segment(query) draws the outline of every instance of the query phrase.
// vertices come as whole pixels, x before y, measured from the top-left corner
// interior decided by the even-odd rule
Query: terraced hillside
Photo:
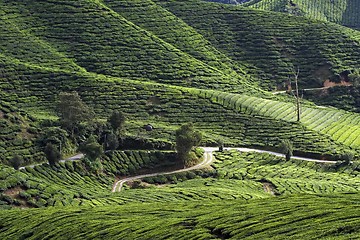
[[[360,147],[360,116],[355,113],[351,113],[335,109],[318,106],[310,106],[306,105],[301,108],[301,114],[300,122],[309,129],[319,132],[331,137],[334,140],[348,146],[359,149]],[[214,91],[199,91],[201,96],[211,99],[212,101],[234,110],[251,114],[264,116],[283,120],[289,122],[293,122],[297,120],[296,108],[294,104],[290,102],[286,103],[281,101],[267,100],[246,95],[232,94]]]
[[[335,108],[317,106],[311,101],[302,101],[301,121],[296,122],[293,96],[268,92],[290,88],[289,81],[296,69],[300,70],[299,81],[301,88],[322,87],[326,80],[356,84],[351,77],[360,67],[360,33],[343,26],[299,16],[195,0],[166,1],[160,0],[62,0],[58,1],[0,0],[0,239],[65,239],[70,237],[74,239],[295,239],[350,239],[359,237],[358,200],[359,187],[360,114]],[[181,125],[189,122],[202,132],[202,146],[217,146],[222,142],[227,146],[256,148],[281,152],[283,140],[290,140],[295,154],[330,161],[314,162],[290,160],[263,153],[218,152],[200,169],[188,171],[174,154],[175,132]],[[84,151],[90,138],[96,150],[107,145],[106,136],[115,136],[121,145],[106,151],[94,161],[89,153],[83,160],[28,166],[15,171],[8,162],[16,154],[24,158],[25,164],[44,161],[44,148],[48,142],[55,141],[55,150],[71,146],[61,153],[70,154],[80,145]],[[87,106],[94,110],[93,119],[83,122],[84,132],[74,138],[74,129],[68,129],[56,112],[59,93],[76,91]],[[119,192],[113,193],[114,183],[134,175],[180,169],[185,171],[171,174],[153,176],[126,183]],[[114,128],[108,118],[116,111],[124,112],[126,119],[123,129]],[[153,125],[151,132],[143,126]]]
[[[37,137],[38,131],[38,126],[30,116],[23,111],[4,101],[0,101],[0,162],[9,164],[9,161],[16,155],[22,156],[30,162],[35,159],[43,159],[43,155],[38,147],[35,142]]]
[[[331,143],[322,132],[295,124],[289,127],[268,115],[254,118],[248,113],[241,115],[198,97],[195,88],[211,89],[256,95],[260,97],[276,98],[258,88],[273,89],[287,81],[295,65],[301,67],[301,86],[320,86],[325,79],[333,77],[344,70],[358,68],[358,33],[329,24],[322,24],[302,18],[296,19],[280,14],[271,14],[260,11],[241,8],[237,9],[196,1],[178,1],[174,2],[156,1],[106,1],[102,3],[84,0],[75,2],[64,1],[60,4],[48,1],[33,3],[22,1],[2,2],[2,40],[1,76],[6,80],[1,82],[2,98],[19,107],[38,118],[50,118],[53,114],[56,95],[62,91],[77,91],[86,103],[93,107],[100,117],[105,117],[113,110],[120,109],[128,114],[132,120],[129,127],[133,134],[138,134],[140,125],[151,122],[159,127],[157,132],[147,133],[151,137],[172,140],[171,133],[179,123],[191,121],[204,131],[207,143],[213,143],[222,136],[226,143],[276,148],[290,127],[299,140],[295,147],[302,152],[316,152],[321,154],[340,153],[344,147],[339,143]],[[215,19],[222,19],[220,24],[215,24]],[[312,49],[304,50],[306,46],[312,46]],[[191,9],[200,9],[193,14]],[[280,101],[289,101],[283,97]],[[315,31],[319,36],[313,37]],[[261,21],[266,18],[272,21]]]
[[[273,90],[287,83],[293,76],[295,71],[300,70],[299,80],[301,88],[322,86],[325,80],[339,81],[346,70],[354,70],[359,68],[360,51],[358,51],[360,35],[358,31],[354,31],[337,25],[277,13],[258,11],[240,7],[236,8],[228,5],[211,4],[197,1],[159,1],[161,5],[183,20],[197,30],[217,48],[237,63],[247,66],[248,73],[256,76],[260,81],[260,85],[267,89]],[[198,9],[195,14],[193,9]]]
[[[290,0],[292,1],[284,0],[252,0],[244,4],[244,6],[248,6],[253,8],[274,11],[281,12],[285,12],[296,15],[304,16],[324,21],[328,21],[356,29],[360,29],[360,18],[358,13],[360,10],[360,5],[359,1],[353,0],[322,0],[318,1],[304,0]]]
[[[217,170],[217,174],[223,178],[228,179],[242,179],[259,181],[264,182],[266,186],[270,187],[274,194],[285,195],[304,193],[322,194],[351,192],[355,193],[359,191],[360,183],[357,179],[359,175],[359,164],[354,164],[350,167],[340,166],[295,160],[287,162],[282,159],[266,154],[242,153],[235,151],[216,153],[216,161],[211,165]]]
[[[331,195],[320,196],[312,195],[294,196],[283,198],[260,200],[246,203],[237,200],[225,201],[208,201],[201,204],[194,202],[179,203],[175,202],[166,205],[162,203],[156,204],[131,204],[124,206],[113,206],[90,208],[40,209],[28,211],[15,210],[3,212],[1,221],[2,229],[0,235],[2,239],[26,238],[31,239],[67,239],[70,233],[73,239],[83,239],[85,235],[90,238],[125,239],[167,239],[171,238],[180,239],[295,239],[311,238],[316,239],[356,239],[360,235],[358,226],[359,218],[358,201],[359,195]]]

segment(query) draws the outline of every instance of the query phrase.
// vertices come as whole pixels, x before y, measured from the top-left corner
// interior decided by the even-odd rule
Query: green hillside
[[[18,109],[7,102],[3,101],[0,101],[0,163],[8,163],[16,155],[21,155],[30,162],[36,160],[43,159],[43,155],[40,150],[36,144],[36,140],[39,130],[37,125],[32,118],[23,111]]]
[[[128,1],[106,2],[82,1],[60,4],[45,1],[31,4],[24,2],[3,2],[3,18],[14,26],[10,35],[5,21],[3,25],[5,36],[1,46],[4,51],[1,63],[3,98],[37,117],[42,113],[41,118],[53,115],[56,96],[60,91],[77,91],[85,101],[102,117],[119,108],[129,114],[134,121],[130,127],[137,134],[136,126],[141,125],[143,121],[159,125],[162,137],[173,140],[169,133],[180,123],[191,121],[204,131],[208,143],[214,142],[222,135],[227,144],[257,146],[276,148],[289,130],[271,116],[264,116],[248,121],[252,117],[247,111],[239,115],[201,98],[190,89],[181,88],[181,86],[205,89],[220,89],[224,91],[252,94],[262,97],[279,99],[259,89],[274,89],[284,84],[292,73],[294,67],[299,66],[301,87],[320,86],[325,79],[334,78],[343,71],[358,67],[359,52],[355,50],[359,44],[359,35],[344,28],[319,23],[302,18],[295,19],[281,14],[272,14],[241,8],[237,9],[193,1],[162,2],[146,1]],[[338,147],[331,146],[319,133],[296,124],[291,126],[295,136],[301,136],[296,146],[300,152],[310,152],[329,153],[331,148],[340,153],[342,141]],[[16,48],[11,46],[21,38],[28,46]],[[253,129],[260,128],[266,132],[260,136]],[[157,99],[156,104],[152,104],[148,99]],[[150,133],[151,137],[160,137],[155,133]],[[196,13],[187,13],[197,8]],[[272,21],[261,21],[269,17]],[[301,131],[312,131],[302,135]],[[313,47],[304,51],[305,46]],[[279,101],[288,101],[287,97]],[[26,43],[26,38],[32,39]]]
[[[1,182],[0,207],[6,207],[6,202],[11,202],[13,206],[28,207],[44,207],[40,209],[2,210],[0,221],[2,228],[0,235],[2,239],[26,238],[33,239],[58,239],[67,238],[70,232],[73,239],[82,238],[89,239],[103,237],[110,239],[121,238],[130,239],[134,238],[149,239],[154,237],[165,238],[188,239],[191,234],[196,238],[226,238],[271,239],[276,235],[278,239],[301,238],[306,235],[319,239],[331,237],[335,239],[357,238],[358,234],[357,226],[358,222],[357,215],[359,180],[359,163],[350,166],[332,165],[294,160],[289,161],[267,154],[230,152],[216,153],[216,160],[212,165],[213,169],[144,179],[146,184],[139,188],[127,188],[121,192],[112,194],[108,191],[112,182],[110,175],[95,176],[86,172],[80,162],[72,162],[62,163],[56,167],[40,166],[23,170],[19,172],[3,166],[0,172]],[[159,158],[159,153],[153,152],[149,154],[144,151],[114,153],[122,164],[137,163],[152,161]],[[105,160],[104,165],[112,162]],[[268,187],[270,192],[264,192]]]
[[[308,19],[270,12],[256,11],[246,8],[239,7],[237,8],[227,5],[212,4],[195,1],[178,1],[174,2],[160,1],[163,6],[203,34],[216,48],[228,55],[231,59],[248,67],[248,72],[256,76],[260,81],[260,85],[269,90],[274,90],[293,78],[294,71],[300,70],[299,80],[301,84],[301,88],[316,87],[322,86],[325,80],[339,81],[343,71],[359,69],[359,64],[360,52],[356,50],[359,46],[360,33],[356,31],[352,31],[346,28]],[[193,9],[198,9],[195,14]],[[348,51],[344,49],[354,49]]]
[[[286,1],[251,1],[235,6],[197,0],[166,1],[162,0],[62,0],[16,1],[0,0],[0,239],[77,239],[352,239],[359,238],[358,199],[360,162],[360,122],[359,107],[360,32],[344,26],[357,28],[356,1],[334,1],[334,6],[323,0],[316,5],[300,0]],[[284,142],[295,155],[314,159],[287,159],[266,153],[229,151],[219,152],[194,148],[188,160],[208,163],[190,171],[184,168],[186,161],[175,154],[176,130],[190,121],[202,135],[201,146],[248,148],[284,153]],[[290,90],[294,88],[294,74],[298,69],[301,98],[301,118],[297,122],[295,100]],[[69,108],[74,115],[82,105],[90,108],[72,124],[59,113],[59,108]],[[82,160],[45,163],[47,158],[57,155],[58,150],[66,158],[80,152],[87,154]],[[72,92],[81,99],[75,107],[59,105],[59,94]],[[162,174],[129,180],[122,186],[117,183],[128,177],[158,172]],[[123,112],[124,122],[115,127],[112,119],[116,111]],[[23,159],[20,170],[12,163],[15,155]],[[345,86],[322,88],[325,84],[340,83]],[[176,169],[183,171],[163,174]]]
[[[299,16],[304,16],[324,21],[327,21],[335,23],[346,26],[351,28],[360,29],[360,18],[358,13],[360,10],[360,5],[359,1],[353,0],[322,0],[318,1],[306,0],[251,0],[247,1],[243,1],[243,6],[248,6],[252,8],[266,10],[288,13]],[[242,2],[230,1],[224,2],[226,3],[238,4]],[[220,2],[224,3],[223,1],[215,1]]]
[[[70,233],[73,239],[83,239],[85,236],[90,239],[104,238],[109,239],[170,239],[289,239],[354,239],[359,237],[358,223],[359,219],[358,201],[359,195],[350,195],[315,196],[309,195],[286,197],[274,199],[258,200],[246,203],[237,200],[225,201],[213,201],[203,202],[200,206],[198,202],[174,203],[131,204],[123,206],[113,206],[90,208],[40,209],[27,211],[15,210],[3,212],[1,224],[2,228],[0,235],[2,239],[24,238],[29,239],[68,239]]]

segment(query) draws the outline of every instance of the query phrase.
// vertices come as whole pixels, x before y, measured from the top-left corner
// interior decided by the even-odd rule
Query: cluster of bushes
[[[175,152],[148,151],[131,151],[127,150],[125,151],[111,151],[106,153],[102,160],[102,164],[105,171],[113,174],[119,176],[125,176],[135,174],[139,172],[139,170],[146,171],[150,171],[154,169],[161,169],[175,167],[179,165]]]
[[[14,164],[13,160],[15,156],[22,156],[21,160],[21,164],[27,164],[32,162],[36,159],[43,159],[44,157],[41,151],[36,142],[38,135],[39,130],[38,127],[32,118],[30,117],[23,111],[6,102],[0,100],[0,163],[12,165]]]
[[[352,155],[345,155],[341,157],[343,161],[342,163],[326,164],[296,160],[297,159],[286,161],[282,158],[273,156],[269,154],[251,153],[242,153],[235,151],[229,152],[218,152],[215,154],[217,161],[211,165],[216,169],[215,175],[219,178],[248,180],[259,181],[261,182],[265,180],[272,183],[276,189],[280,194],[309,193],[323,193],[346,192],[357,192],[360,188],[360,181],[357,179],[359,175],[359,162],[349,164]]]
[[[174,184],[188,180],[198,178],[206,178],[211,177],[215,175],[215,172],[207,170],[196,170],[192,171],[189,171],[172,174],[166,175],[160,175],[152,177],[147,177],[143,179],[141,180],[149,184]]]

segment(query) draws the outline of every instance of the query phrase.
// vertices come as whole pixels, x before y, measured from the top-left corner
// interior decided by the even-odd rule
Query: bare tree
[[[294,73],[295,89],[295,94],[292,90],[291,92],[295,98],[296,100],[296,107],[297,121],[300,122],[301,116],[301,108],[299,92],[298,85],[299,71],[300,73],[299,67],[296,72],[294,69]],[[290,86],[292,85],[291,81],[291,77],[290,80]]]

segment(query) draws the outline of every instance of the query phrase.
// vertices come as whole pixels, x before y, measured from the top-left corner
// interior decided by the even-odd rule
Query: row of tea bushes
[[[284,159],[267,154],[251,153],[242,153],[235,151],[216,153],[216,160],[212,165],[217,171],[218,177],[227,179],[239,179],[261,181],[267,181],[273,184],[279,194],[315,193],[323,194],[338,193],[357,192],[360,188],[360,181],[358,180],[359,172],[359,163],[354,163],[350,166],[341,168],[336,171],[335,165],[329,165],[311,162],[296,160],[286,161]]]
[[[1,239],[16,239],[27,238],[42,239],[47,238],[68,239],[70,233],[73,239],[93,238],[120,239],[214,239],[289,239],[289,237],[296,239],[305,239],[310,237],[316,239],[355,239],[360,237],[359,226],[358,194],[339,194],[322,196],[302,194],[289,197],[272,198],[260,199],[246,202],[237,200],[178,201],[162,202],[146,204],[142,203],[131,203],[121,206],[113,205],[81,208],[77,207],[24,210],[11,210],[2,212],[2,230],[0,234]]]

